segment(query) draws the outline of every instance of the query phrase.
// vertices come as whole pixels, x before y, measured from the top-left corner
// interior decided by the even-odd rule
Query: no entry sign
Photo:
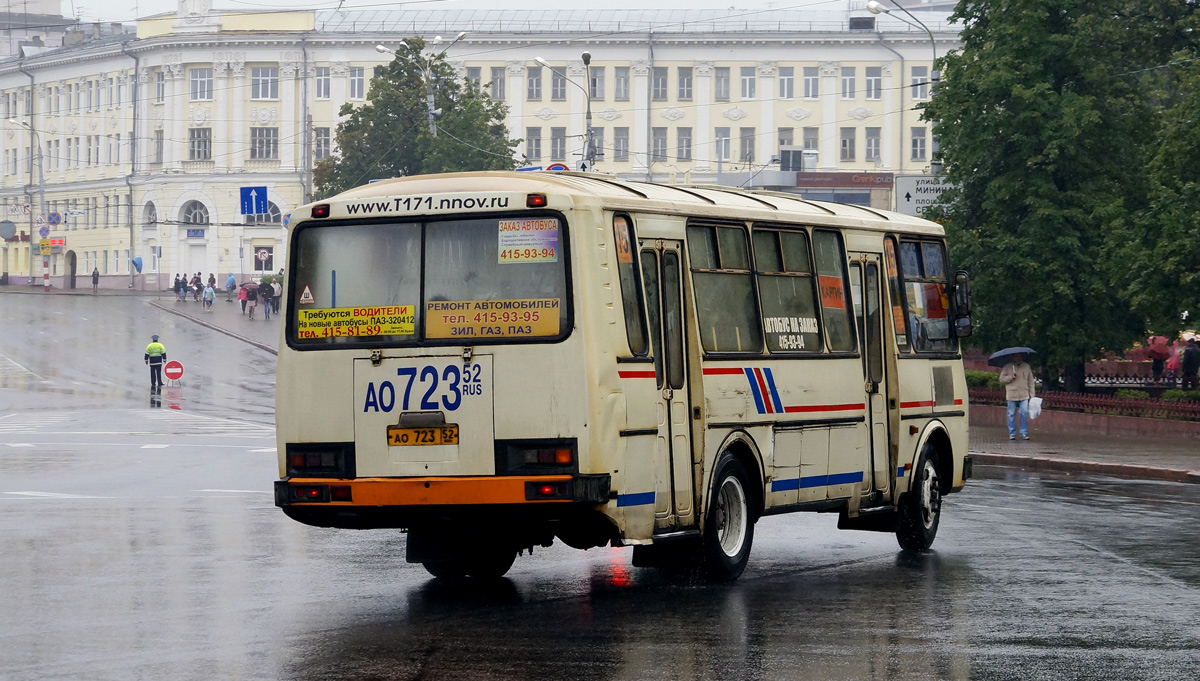
[[[163,374],[167,379],[174,380],[178,380],[183,376],[184,372],[183,366],[180,362],[172,360],[166,363],[163,368]]]

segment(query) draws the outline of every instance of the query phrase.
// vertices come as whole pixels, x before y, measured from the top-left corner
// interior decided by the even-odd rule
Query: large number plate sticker
[[[363,413],[391,413],[429,411],[455,412],[465,405],[485,395],[484,384],[486,377],[481,364],[457,362],[440,366],[430,365],[398,367],[393,377],[382,380],[372,380],[367,383],[361,409]]]
[[[530,219],[500,220],[498,224],[498,262],[502,264],[529,262],[558,262],[558,223],[556,219],[548,219]]]

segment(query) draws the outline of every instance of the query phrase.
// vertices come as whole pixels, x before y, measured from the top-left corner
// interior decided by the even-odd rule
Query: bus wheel
[[[466,567],[462,561],[454,560],[447,561],[426,562],[421,565],[435,578],[452,579],[459,579],[464,577],[467,573]]]
[[[742,573],[748,561],[753,539],[754,521],[749,502],[748,489],[748,476],[743,465],[734,457],[726,455],[718,464],[715,474],[714,494],[708,509],[703,540],[703,559],[706,576],[715,581],[732,581]]]
[[[463,561],[466,574],[477,579],[496,579],[506,574],[513,564],[517,553],[515,549],[501,546],[493,546],[480,551],[478,554]]]
[[[897,531],[897,539],[903,549],[913,551],[921,551],[929,549],[933,542],[939,525],[941,506],[941,489],[936,467],[937,459],[936,451],[930,443],[926,443],[918,460],[909,492],[905,494],[899,505],[899,527]]]

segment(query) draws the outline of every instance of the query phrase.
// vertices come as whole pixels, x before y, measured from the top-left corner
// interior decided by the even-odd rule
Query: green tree
[[[1067,389],[1083,389],[1083,365],[1103,348],[1124,348],[1144,333],[1143,319],[1133,309],[1123,287],[1113,284],[1128,273],[1114,245],[1114,225],[1145,204],[1144,160],[1152,130],[1152,107],[1137,79],[1117,76],[1153,59],[1155,25],[1132,0],[962,0],[953,17],[963,23],[962,48],[944,58],[941,81],[922,115],[936,124],[946,176],[955,187],[944,195],[939,217],[946,224],[955,261],[973,273],[978,345],[990,349],[1019,344],[1033,346],[1050,376],[1064,369]]]
[[[366,103],[360,106],[344,104],[339,113],[347,119],[336,128],[337,153],[315,165],[314,180],[318,196],[328,196],[360,185],[373,178],[409,176],[428,173],[481,170],[501,170],[514,168],[513,154],[518,141],[509,139],[505,125],[506,107],[464,81],[457,80],[453,69],[441,54],[426,57],[422,52],[425,43],[419,38],[407,38],[399,44],[395,59],[372,78]],[[426,95],[428,82],[433,82],[436,108],[441,109],[435,137],[429,129]]]

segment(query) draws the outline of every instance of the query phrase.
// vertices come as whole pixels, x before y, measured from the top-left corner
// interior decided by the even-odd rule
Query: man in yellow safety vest
[[[159,335],[152,335],[152,342],[146,347],[144,359],[150,369],[151,387],[152,390],[160,389],[162,385],[162,376],[161,372],[163,364],[167,358],[167,354],[164,346],[159,342]]]

